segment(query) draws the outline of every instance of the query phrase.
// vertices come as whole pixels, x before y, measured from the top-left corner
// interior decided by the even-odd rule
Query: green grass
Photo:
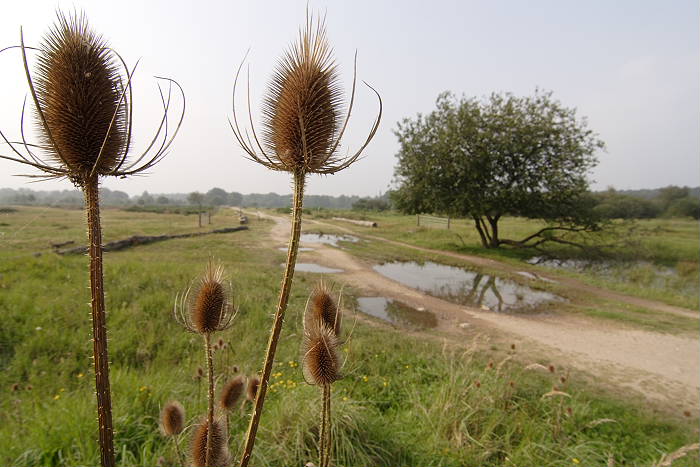
[[[333,389],[335,464],[339,466],[528,466],[605,465],[610,453],[620,465],[647,465],[698,437],[692,422],[653,413],[640,405],[600,393],[572,373],[564,385],[558,380],[563,374],[525,370],[518,358],[506,362],[485,350],[445,349],[431,339],[421,339],[359,322],[343,352],[347,357],[343,378]],[[234,284],[240,311],[232,327],[220,335],[232,348],[216,355],[220,374],[231,373],[234,364],[249,376],[259,369],[277,296],[284,252],[262,247],[259,239],[271,224],[251,218],[251,230],[216,236],[173,240],[106,254],[104,264],[109,328],[117,460],[120,466],[155,466],[161,456],[173,461],[174,450],[158,431],[158,411],[169,399],[180,399],[192,424],[204,415],[205,391],[192,377],[202,362],[202,338],[185,332],[171,317],[174,296],[202,271],[212,254],[224,263]],[[81,211],[21,207],[17,213],[2,214],[0,221],[6,222],[0,247],[0,465],[45,466],[98,465],[91,356],[87,259],[81,256],[59,257],[48,253],[48,241],[83,240],[85,230]],[[290,466],[315,461],[319,390],[303,383],[299,362],[302,308],[317,276],[297,273],[273,377],[274,386],[267,402],[253,461],[253,465]],[[105,242],[135,234],[171,233],[197,230],[193,217],[105,210]],[[247,415],[235,414],[232,420],[232,450],[237,451],[246,430]],[[236,224],[237,214],[225,211],[213,217],[214,228]],[[556,384],[572,398],[542,398]],[[616,421],[591,427],[593,421],[609,417]],[[683,459],[673,466],[695,465],[691,459]],[[182,447],[188,446],[190,429],[182,436]],[[16,382],[22,390],[11,390]]]
[[[634,225],[617,224],[621,236],[601,235],[594,241],[600,244],[614,242],[619,245],[614,248],[606,248],[605,267],[579,270],[571,270],[541,266],[536,267],[554,273],[576,278],[590,284],[643,298],[661,301],[673,305],[694,309],[700,308],[700,297],[697,292],[697,285],[700,281],[700,225],[696,220],[672,219],[637,220]],[[365,233],[422,247],[486,257],[518,265],[541,253],[527,249],[513,249],[505,247],[496,250],[483,248],[472,222],[462,219],[452,220],[450,231],[443,226],[417,226],[416,216],[408,216],[395,213],[360,213],[349,211],[313,212],[314,218],[326,222],[333,222],[361,233]],[[501,220],[499,227],[502,238],[520,239],[545,225],[539,221],[520,218],[507,217]],[[378,223],[378,227],[370,229],[332,220],[334,216],[371,220]],[[564,258],[583,259],[579,250],[559,247],[550,251],[554,254]]]

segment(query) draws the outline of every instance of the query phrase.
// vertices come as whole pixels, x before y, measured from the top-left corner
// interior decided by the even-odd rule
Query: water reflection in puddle
[[[300,239],[302,243],[316,243],[327,244],[338,248],[338,242],[343,241],[350,242],[354,243],[359,241],[359,238],[351,235],[338,235],[318,233],[309,233],[301,235]]]
[[[401,302],[383,297],[359,297],[357,300],[360,311],[369,315],[399,326],[416,330],[433,328],[437,326],[437,318],[432,312],[416,309]]]
[[[330,268],[313,263],[296,263],[295,267],[295,271],[303,272],[322,273],[339,273],[344,271],[342,269],[338,269]],[[280,266],[285,267],[284,263]]]
[[[499,312],[515,312],[532,311],[542,304],[563,299],[551,293],[533,289],[513,281],[466,269],[429,262],[421,264],[414,262],[392,262],[374,266],[374,270],[387,277],[405,285],[430,294],[460,304],[480,307]]]

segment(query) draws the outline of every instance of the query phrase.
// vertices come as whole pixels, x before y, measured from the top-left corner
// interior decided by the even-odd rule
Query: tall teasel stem
[[[114,456],[112,414],[109,375],[109,363],[107,343],[106,317],[103,282],[102,255],[102,240],[99,204],[99,189],[98,180],[96,176],[88,180],[84,187],[87,217],[89,246],[91,299],[93,334],[94,363],[98,416],[99,441],[101,454],[101,462],[103,467],[113,467],[115,463]]]
[[[240,466],[244,467],[248,465],[255,441],[258,427],[261,416],[277,347],[289,298],[294,273],[300,238],[302,219],[303,198],[306,175],[303,171],[294,172],[294,187],[291,231],[286,264],[277,307],[265,357],[262,374],[256,397],[255,403],[246,438]]]
[[[207,414],[208,430],[206,444],[206,465],[209,466],[212,452],[212,431],[214,415],[214,391],[213,360],[211,346],[211,333],[205,333],[204,335],[206,359],[207,363],[208,381],[208,416]]]
[[[327,384],[323,386],[322,424],[321,435],[320,441],[321,445],[321,451],[319,467],[325,467],[329,464],[331,456],[331,426],[330,403],[330,397],[331,385]]]

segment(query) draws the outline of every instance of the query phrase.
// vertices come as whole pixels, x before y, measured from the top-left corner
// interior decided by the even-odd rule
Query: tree
[[[577,118],[575,109],[566,108],[548,92],[536,91],[533,97],[517,97],[511,94],[492,94],[482,101],[472,98],[457,99],[452,93],[443,93],[437,98],[437,109],[425,116],[419,115],[414,119],[404,119],[395,130],[400,146],[395,174],[396,191],[392,195],[397,208],[408,213],[431,212],[472,218],[484,248],[496,248],[504,244],[515,246],[533,246],[548,241],[565,241],[554,233],[594,230],[598,227],[592,208],[594,203],[588,193],[587,173],[597,162],[595,152],[604,148],[604,143],[588,128],[585,119]],[[521,240],[502,239],[498,227],[499,220],[506,214],[548,220],[547,227]]]
[[[207,204],[217,206],[221,206],[227,204],[228,194],[225,190],[216,187],[211,189],[207,192],[205,197],[207,201]]]
[[[202,209],[202,205],[205,199],[204,195],[198,192],[193,192],[188,195],[188,202],[193,205],[198,205],[198,225],[201,229],[202,225],[201,217]]]

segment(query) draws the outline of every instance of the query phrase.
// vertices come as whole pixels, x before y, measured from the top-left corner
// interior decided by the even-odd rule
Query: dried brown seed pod
[[[164,406],[161,413],[161,425],[163,433],[167,436],[171,436],[176,435],[182,432],[184,428],[185,418],[185,414],[184,409],[180,403],[176,401],[171,401]]]
[[[195,467],[223,467],[229,463],[229,455],[226,442],[226,438],[223,426],[217,419],[212,424],[211,435],[208,427],[208,423],[205,419],[197,428],[193,437],[191,447],[191,453],[192,461]],[[211,457],[208,465],[206,461],[207,441],[208,436],[211,436],[210,442],[211,444]]]
[[[196,287],[189,287],[183,295],[177,298],[174,311],[175,317],[187,330],[201,334],[209,334],[216,331],[225,330],[230,324],[235,314],[232,298],[232,288],[230,283],[224,280],[224,270],[222,266],[210,261],[205,272]]]
[[[331,289],[325,282],[321,281],[316,286],[312,292],[308,302],[307,309],[305,315],[305,327],[313,326],[312,320],[319,322],[333,330],[336,336],[339,336],[341,331],[341,311],[339,306],[335,299],[331,296]]]
[[[371,88],[379,99],[379,113],[363,146],[353,156],[343,157],[338,155],[338,148],[349,119],[354,99],[355,79],[346,116],[342,115],[346,110],[332,49],[327,40],[324,21],[310,17],[299,33],[299,40],[293,44],[279,61],[262,106],[263,123],[262,146],[253,128],[252,133],[260,156],[240,127],[234,107],[233,121],[231,127],[238,142],[251,159],[272,169],[301,174],[313,173],[332,174],[347,167],[357,159],[376,133],[381,118],[382,104],[378,93]],[[238,72],[234,84],[234,100],[238,76]]]
[[[223,388],[220,399],[220,405],[225,410],[232,410],[244,392],[245,386],[245,381],[242,375],[239,375],[228,382]]]
[[[246,396],[247,400],[251,402],[255,401],[257,394],[258,388],[260,384],[260,380],[258,376],[254,376],[249,380],[246,391]]]
[[[302,361],[304,378],[310,384],[325,386],[331,384],[340,378],[340,369],[341,363],[338,351],[339,342],[332,329],[322,324],[306,328],[302,347],[303,351]]]
[[[64,164],[75,180],[86,180],[92,172],[105,176],[114,170],[127,148],[129,136],[128,111],[124,89],[127,79],[121,76],[119,64],[104,39],[89,29],[85,15],[67,17],[59,13],[57,22],[41,44],[34,81],[40,110],[37,123],[42,140],[50,155],[58,162]]]

